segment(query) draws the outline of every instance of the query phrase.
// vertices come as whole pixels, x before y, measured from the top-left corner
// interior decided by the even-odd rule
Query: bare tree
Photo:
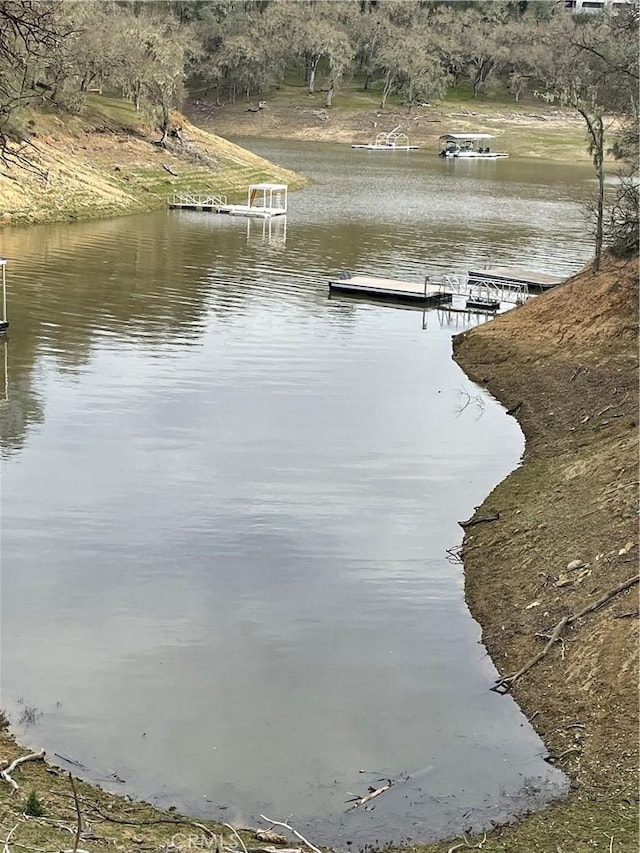
[[[25,141],[13,123],[16,115],[23,106],[36,95],[35,83],[39,71],[44,69],[47,61],[59,48],[66,34],[57,15],[60,5],[57,0],[41,2],[34,0],[0,0],[0,157],[7,166],[14,162],[30,168],[31,162],[22,149],[11,145],[11,141]]]
[[[571,16],[560,16],[546,31],[543,44],[546,50],[541,56],[537,69],[537,74],[542,83],[539,94],[548,101],[561,103],[576,110],[584,120],[587,133],[588,149],[592,157],[598,184],[596,204],[594,272],[599,269],[604,241],[605,219],[605,159],[608,136],[620,116],[632,116],[637,123],[638,107],[638,16],[631,13],[625,20],[627,26],[621,27],[617,16],[604,14],[593,20],[576,20]]]

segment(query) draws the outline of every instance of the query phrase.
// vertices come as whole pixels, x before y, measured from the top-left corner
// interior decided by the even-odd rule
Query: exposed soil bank
[[[158,132],[139,123],[125,102],[95,97],[95,107],[81,117],[35,115],[29,143],[21,147],[20,156],[28,159],[28,168],[0,162],[0,224],[20,224],[97,218],[148,211],[165,207],[169,196],[176,191],[212,192],[227,195],[229,201],[245,202],[248,184],[258,181],[285,182],[293,189],[304,185],[305,179],[192,124],[182,116],[174,115],[174,126],[180,127],[180,138],[172,137],[165,148],[157,144]]]
[[[499,515],[499,520],[469,526],[463,548],[468,603],[483,629],[484,641],[501,674],[514,673],[544,647],[546,641],[535,634],[548,635],[563,616],[575,614],[638,571],[638,262],[616,262],[607,257],[599,274],[584,271],[544,296],[454,339],[455,358],[473,379],[488,388],[508,409],[513,408],[527,438],[523,464],[498,486],[476,512],[476,519]],[[572,779],[573,801],[590,802],[590,822],[577,827],[568,823],[563,850],[610,849],[604,828],[592,826],[604,808],[616,817],[613,850],[637,850],[638,693],[638,589],[637,585],[568,627],[550,654],[519,680],[513,693],[550,750]],[[555,850],[556,835],[540,846],[506,846],[514,850]]]
[[[358,144],[373,142],[377,134],[397,127],[409,136],[409,143],[436,154],[442,146],[438,139],[441,134],[456,132],[480,132],[494,135],[493,148],[514,156],[589,162],[583,120],[574,112],[542,105],[538,102],[526,104],[495,105],[480,102],[444,103],[432,106],[411,107],[388,105],[383,112],[373,103],[371,93],[351,92],[349,98],[357,102],[343,107],[339,98],[331,109],[324,108],[325,94],[310,95],[289,86],[285,91],[275,93],[262,109],[247,109],[246,102],[219,106],[205,99],[195,99],[185,109],[194,122],[226,137],[263,137]]]

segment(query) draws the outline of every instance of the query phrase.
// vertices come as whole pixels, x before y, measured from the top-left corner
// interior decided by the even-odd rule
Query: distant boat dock
[[[169,209],[203,211],[234,216],[253,217],[266,219],[287,214],[287,194],[288,186],[284,184],[260,183],[250,185],[248,189],[247,204],[228,204],[226,196],[209,193],[198,193],[188,192],[176,193],[168,200]]]
[[[387,133],[384,132],[377,134],[374,142],[363,144],[354,144],[350,147],[354,149],[363,149],[375,151],[404,151],[417,150],[418,146],[413,146],[409,145],[408,138],[406,134],[399,132],[401,126],[399,125]]]

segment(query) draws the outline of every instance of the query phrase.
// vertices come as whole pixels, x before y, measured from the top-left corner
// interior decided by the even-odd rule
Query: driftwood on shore
[[[387,784],[378,788],[370,786],[368,790],[368,793],[362,796],[356,796],[346,802],[352,803],[346,811],[345,814],[359,807],[368,803],[390,789],[395,784],[393,780],[388,779]]]
[[[551,649],[560,638],[564,629],[586,615],[599,609],[621,593],[640,582],[640,575],[636,575],[619,584],[604,594],[595,602],[586,606],[573,615],[563,617],[555,626],[544,649],[532,658],[514,674],[508,676],[504,676],[497,680],[491,690],[502,694],[509,692],[518,680],[548,654]]]
[[[0,771],[0,778],[11,786],[14,791],[19,791],[19,786],[12,777],[12,773],[22,764],[29,761],[44,760],[46,750],[42,749],[38,752],[21,756],[15,759],[9,765],[6,769]]]
[[[465,530],[470,527],[483,523],[487,523],[499,520],[500,518],[500,512],[495,512],[490,515],[483,517],[477,518],[473,518],[466,521],[461,521],[457,523]]]

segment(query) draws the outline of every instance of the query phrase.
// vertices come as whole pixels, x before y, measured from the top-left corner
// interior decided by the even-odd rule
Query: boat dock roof
[[[249,185],[249,191],[258,190],[262,190],[283,191],[289,188],[287,184],[275,183],[263,182]]]
[[[472,133],[455,133],[453,134],[444,134],[439,137],[440,140],[451,141],[470,140],[482,140],[495,138],[492,134]]]

